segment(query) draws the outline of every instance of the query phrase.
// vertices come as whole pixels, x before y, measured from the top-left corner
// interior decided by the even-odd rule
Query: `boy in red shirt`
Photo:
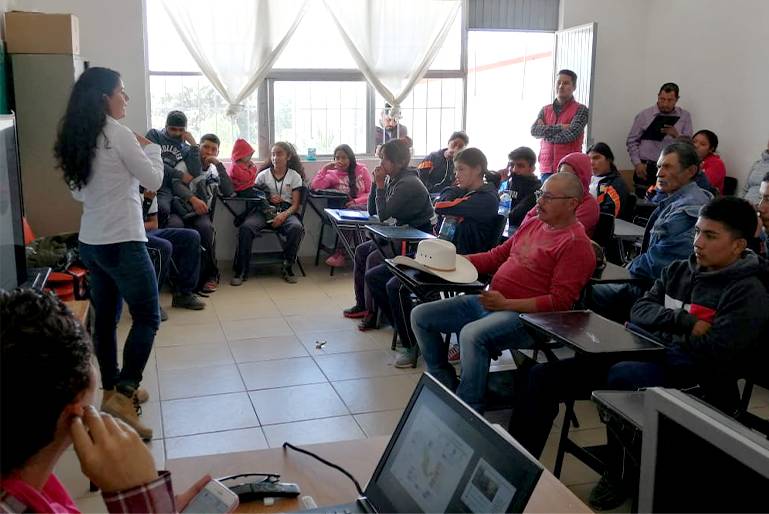
[[[465,295],[420,305],[412,311],[411,322],[421,351],[431,374],[479,412],[483,412],[486,383],[491,357],[507,349],[532,347],[533,342],[519,319],[519,313],[569,310],[594,271],[596,261],[591,242],[574,214],[584,195],[581,181],[571,173],[557,173],[551,177],[537,194],[537,216],[525,221],[510,240],[488,252],[466,256],[481,274],[493,274],[490,290],[478,295]],[[443,338],[444,333],[459,333],[460,352],[462,356],[462,378],[458,382],[454,368],[448,363],[448,347]]]

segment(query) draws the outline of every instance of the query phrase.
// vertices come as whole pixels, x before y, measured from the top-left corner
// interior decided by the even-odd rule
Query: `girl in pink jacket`
[[[346,144],[342,144],[334,149],[334,160],[321,168],[313,178],[311,182],[311,190],[332,189],[348,194],[348,198],[344,205],[348,209],[366,209],[368,198],[371,188],[371,175],[365,165],[357,163],[355,155],[350,146]],[[327,265],[334,267],[342,267],[345,263],[345,254],[343,249],[337,247],[337,251],[326,260]]]

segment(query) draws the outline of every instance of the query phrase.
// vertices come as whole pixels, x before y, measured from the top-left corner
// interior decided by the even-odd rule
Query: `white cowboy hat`
[[[457,283],[472,283],[478,278],[477,270],[471,262],[461,255],[457,255],[455,246],[451,242],[440,239],[421,240],[418,245],[415,259],[405,256],[396,256],[392,262],[398,265],[404,265],[436,276],[450,282]]]

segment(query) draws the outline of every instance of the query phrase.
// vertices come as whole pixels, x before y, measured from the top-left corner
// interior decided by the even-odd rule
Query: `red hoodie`
[[[567,155],[560,160],[556,169],[560,168],[561,164],[567,163],[574,169],[575,173],[580,180],[584,189],[583,199],[576,211],[576,216],[578,220],[584,227],[586,233],[589,237],[593,235],[594,230],[598,222],[600,214],[600,207],[595,197],[590,193],[589,188],[592,176],[591,162],[588,155],[578,152],[574,152]],[[536,216],[536,205],[526,215],[526,219]]]
[[[245,190],[254,186],[258,170],[256,166],[250,161],[243,163],[236,162],[240,159],[245,158],[254,153],[254,150],[246,140],[238,138],[234,144],[231,156],[232,162],[228,173],[231,177],[235,193]]]

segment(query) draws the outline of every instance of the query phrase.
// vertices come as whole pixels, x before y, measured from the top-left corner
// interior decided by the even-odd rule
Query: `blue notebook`
[[[355,220],[368,220],[370,216],[367,211],[358,210],[338,209],[338,214],[342,219]]]

